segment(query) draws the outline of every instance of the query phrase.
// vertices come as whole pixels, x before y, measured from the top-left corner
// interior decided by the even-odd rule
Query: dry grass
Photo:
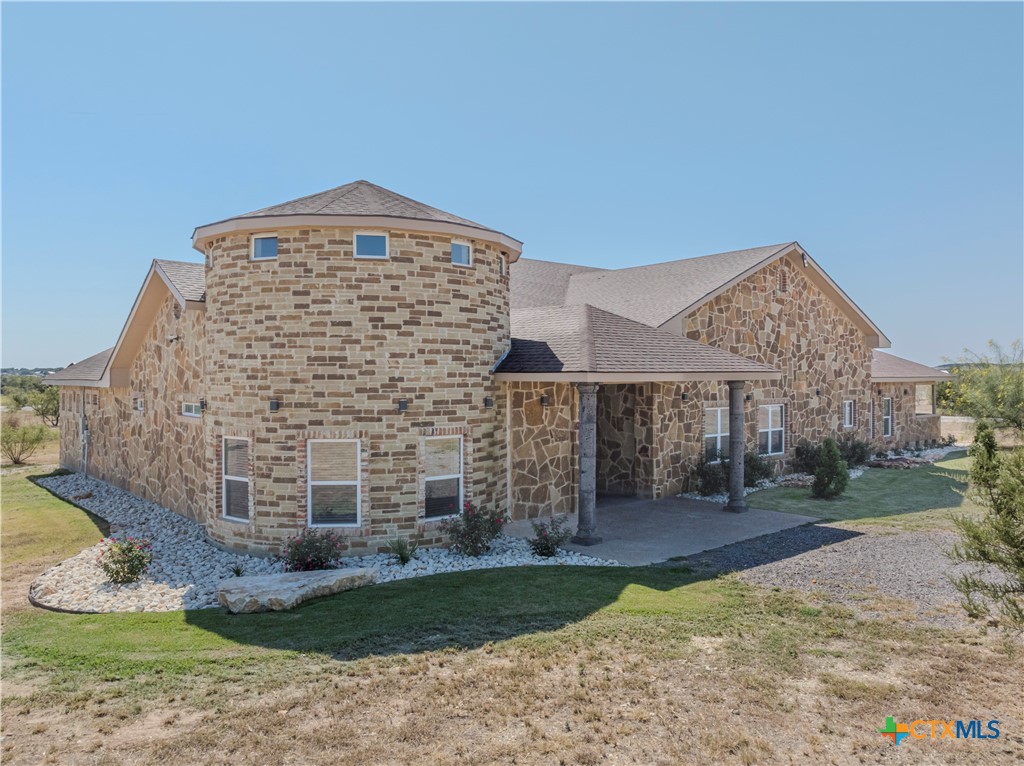
[[[38,469],[42,467],[59,465],[60,456],[59,451],[59,429],[47,425],[40,417],[30,410],[22,410],[16,414],[22,425],[44,425],[50,433],[50,437],[31,457],[26,460],[24,465]],[[0,465],[6,470],[12,469],[19,470],[20,466],[14,466],[5,456],[0,456]]]

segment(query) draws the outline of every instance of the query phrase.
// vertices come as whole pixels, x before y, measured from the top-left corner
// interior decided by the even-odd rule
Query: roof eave
[[[763,371],[733,372],[729,371],[709,372],[596,372],[589,371],[563,372],[499,372],[494,375],[495,380],[509,382],[568,382],[613,384],[622,383],[727,381],[774,381],[782,378],[781,372],[771,371]]]
[[[205,254],[205,243],[211,238],[231,233],[294,228],[321,228],[325,227],[387,229],[458,235],[496,243],[508,253],[510,263],[517,261],[523,249],[523,243],[505,234],[482,227],[396,216],[370,215],[355,216],[351,215],[300,214],[296,215],[273,215],[232,218],[198,227],[194,230],[192,241],[193,248]]]

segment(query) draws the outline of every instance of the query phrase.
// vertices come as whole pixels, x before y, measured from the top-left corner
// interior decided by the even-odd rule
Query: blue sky
[[[522,238],[528,257],[612,267],[643,264],[797,239],[892,339],[894,352],[928,363],[1022,335],[1024,320],[1024,17],[1021,4],[433,5],[258,4],[3,4],[3,366],[65,365],[114,344],[152,258],[200,260],[189,244],[195,226],[362,178]]]

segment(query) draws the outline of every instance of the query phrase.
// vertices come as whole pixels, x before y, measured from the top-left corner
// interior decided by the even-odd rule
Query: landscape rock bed
[[[133,537],[151,540],[154,558],[147,573],[136,583],[116,586],[106,581],[97,559],[105,544],[94,545],[43,573],[30,587],[30,598],[42,607],[75,612],[131,612],[213,608],[219,607],[217,595],[221,581],[235,576],[236,567],[246,576],[258,576],[285,572],[283,563],[277,559],[259,558],[220,550],[206,541],[203,528],[197,523],[104,482],[76,473],[39,479],[40,486],[106,520],[111,526],[111,538]],[[562,550],[556,557],[542,558],[533,555],[526,540],[501,536],[488,554],[475,559],[436,548],[418,550],[415,559],[403,567],[389,553],[342,558],[338,566],[376,569],[378,583],[440,573],[526,565],[612,566],[617,563]]]

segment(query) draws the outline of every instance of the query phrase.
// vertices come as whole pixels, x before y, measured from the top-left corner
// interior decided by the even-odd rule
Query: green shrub
[[[869,443],[853,439],[842,442],[839,446],[840,454],[850,468],[862,465],[870,459],[871,455],[871,448]]]
[[[397,537],[389,540],[388,545],[389,552],[397,558],[400,564],[405,565],[409,563],[415,556],[419,544],[418,537],[408,538]]]
[[[136,582],[148,568],[153,559],[152,546],[148,540],[139,538],[128,537],[121,540],[110,538],[103,541],[106,545],[99,557],[100,566],[109,581],[116,584],[123,584]]]
[[[535,536],[528,541],[533,553],[542,557],[551,557],[557,555],[560,546],[566,542],[571,536],[572,532],[565,524],[565,517],[555,517],[548,523],[535,521],[531,522]]]
[[[696,491],[703,496],[707,496],[724,493],[728,485],[727,462],[723,461],[715,463],[708,462],[703,456],[694,473],[694,478],[696,485]]]
[[[772,478],[774,474],[772,464],[762,456],[755,452],[746,452],[744,456],[744,483],[745,487],[754,488],[762,481],[767,480]]]
[[[818,469],[821,459],[821,447],[809,444],[800,444],[795,449],[795,456],[793,462],[793,468],[795,472],[801,473],[814,474]]]
[[[817,498],[828,499],[839,497],[845,490],[849,480],[849,469],[842,457],[835,439],[828,438],[824,443],[821,449],[821,458],[812,487],[812,495]]]
[[[471,503],[466,502],[460,515],[443,521],[440,526],[441,530],[451,538],[451,550],[468,556],[480,556],[487,552],[493,542],[498,536],[507,520],[503,514],[496,510],[487,511],[475,508]]]
[[[0,453],[13,464],[18,465],[24,464],[43,444],[51,438],[50,432],[43,425],[23,425],[21,418],[17,414],[4,417],[0,427]]]
[[[313,571],[333,568],[343,549],[343,540],[333,532],[320,532],[306,527],[298,536],[291,537],[286,541],[282,558],[287,572]]]

